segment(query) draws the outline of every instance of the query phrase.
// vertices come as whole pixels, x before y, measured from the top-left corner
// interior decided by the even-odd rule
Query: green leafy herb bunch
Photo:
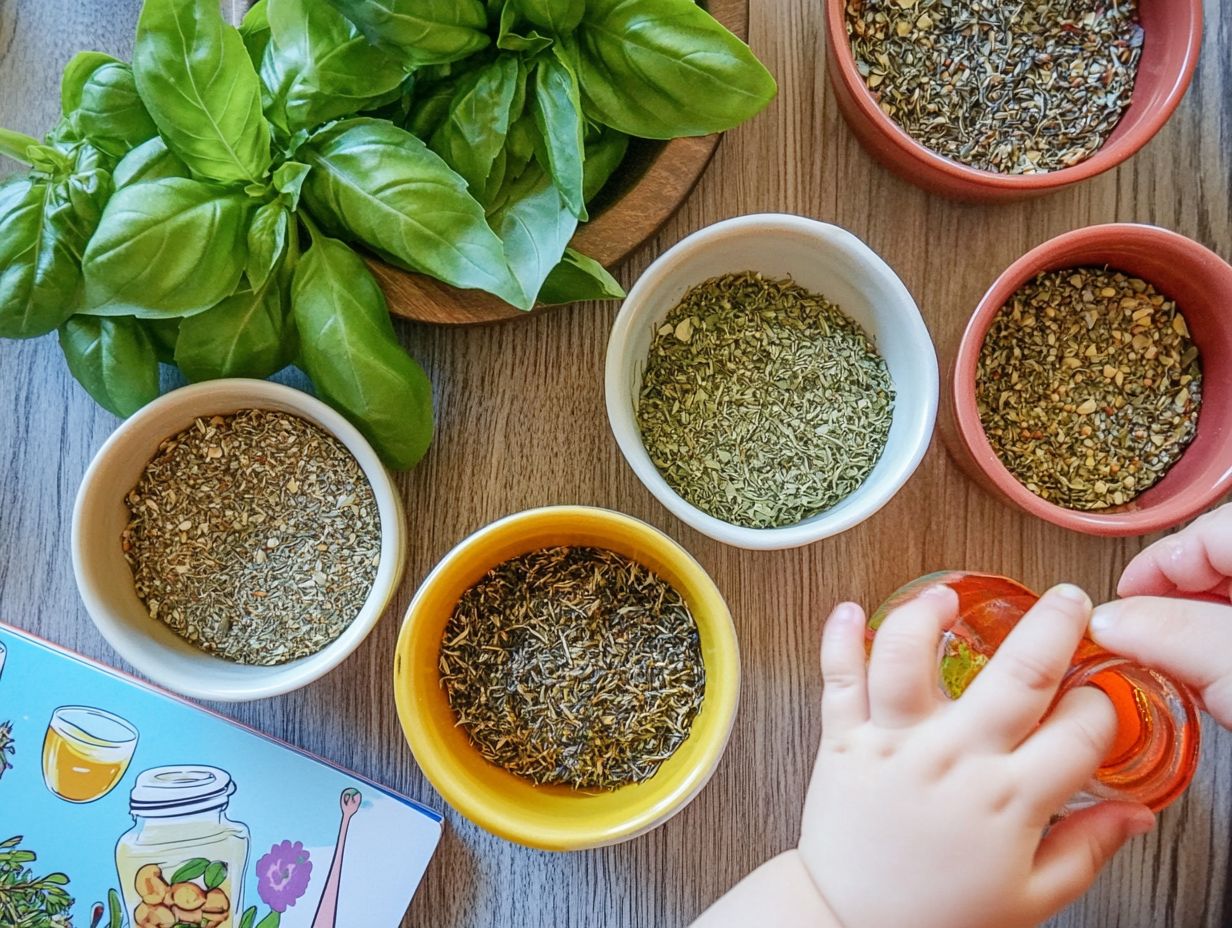
[[[36,853],[21,848],[22,836],[14,836],[0,843],[0,924],[14,928],[72,928],[71,911],[74,901],[65,888],[70,881],[64,873],[53,873],[39,878],[28,866],[37,860]]]
[[[630,137],[662,138],[722,131],[757,113],[775,95],[775,83],[748,49],[691,0],[259,0],[237,30],[222,20],[216,0],[144,0],[131,65],[97,52],[81,52],[65,68],[61,90],[62,118],[43,140],[0,129],[0,152],[30,165],[29,173],[0,185],[0,337],[25,338],[57,331],[70,371],[102,406],[126,416],[158,395],[160,363],[175,364],[189,381],[238,376],[264,377],[295,363],[311,378],[318,394],[355,423],[392,467],[409,468],[424,454],[432,436],[431,385],[396,339],[384,297],[356,248],[453,286],[487,291],[524,310],[541,304],[623,295],[603,267],[567,246],[589,206],[624,158]]]

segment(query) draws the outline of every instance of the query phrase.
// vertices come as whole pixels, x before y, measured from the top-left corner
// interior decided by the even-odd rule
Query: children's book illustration
[[[344,928],[398,925],[440,836],[439,815],[354,775],[0,624],[5,664],[0,685],[0,726],[0,836],[13,835],[0,845],[0,924],[60,928]],[[25,763],[13,748],[42,738],[42,765]]]

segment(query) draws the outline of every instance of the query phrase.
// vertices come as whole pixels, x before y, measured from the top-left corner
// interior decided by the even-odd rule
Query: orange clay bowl
[[[929,191],[961,199],[977,201],[1013,200],[1048,193],[1106,172],[1130,158],[1159,131],[1177,107],[1191,82],[1202,41],[1203,0],[1139,0],[1139,16],[1145,37],[1131,104],[1108,140],[1091,158],[1071,167],[1033,175],[1009,175],[972,168],[938,154],[918,142],[882,111],[858,73],[845,26],[845,7],[849,0],[826,0],[828,78],[843,116],[866,149],[887,167],[905,179]]]
[[[637,139],[631,140],[627,157],[590,208],[591,221],[580,225],[570,245],[610,269],[618,265],[652,237],[678,211],[697,184],[716,151],[720,134],[661,142]],[[381,284],[394,315],[421,322],[458,325],[497,322],[529,315],[484,292],[458,289],[429,277],[394,267],[373,257],[367,261]],[[711,0],[705,5],[713,17],[741,39],[748,38],[749,0]]]
[[[1104,536],[1133,536],[1169,529],[1201,513],[1232,490],[1232,311],[1232,266],[1205,247],[1174,232],[1148,225],[1108,224],[1079,229],[1047,241],[1011,265],[991,286],[967,325],[951,366],[950,381],[942,391],[941,430],[946,446],[959,465],[995,496],[1033,515],[1073,531]],[[1195,437],[1181,457],[1157,483],[1123,506],[1092,512],[1068,509],[1041,499],[1026,488],[1001,463],[982,428],[974,389],[979,353],[992,322],[1015,292],[1039,273],[1072,267],[1106,267],[1145,280],[1177,304],[1199,349],[1203,373],[1203,396]]]

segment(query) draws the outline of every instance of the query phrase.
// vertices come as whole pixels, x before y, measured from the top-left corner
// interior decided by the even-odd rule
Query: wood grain
[[[608,268],[616,267],[657,233],[690,195],[715,153],[720,135],[674,139],[659,147],[636,142],[629,157],[609,183],[600,201],[616,190],[622,194],[579,228],[570,245]],[[459,290],[427,276],[407,272],[372,257],[368,263],[380,281],[394,314],[416,321],[448,325],[486,323],[519,319],[527,315],[496,297],[478,290]],[[707,6],[718,20],[743,39],[748,37],[749,0],[713,0]],[[540,307],[536,312],[556,307]]]
[[[404,924],[427,928],[679,928],[748,871],[797,840],[800,809],[820,730],[817,652],[823,615],[840,598],[875,604],[902,582],[932,569],[962,567],[1006,573],[1037,587],[1068,579],[1107,599],[1123,566],[1149,539],[1108,540],[1072,535],[1004,508],[969,482],[935,444],[917,474],[887,509],[854,531],[802,550],[756,553],[728,549],[689,530],[661,508],[624,465],[605,422],[601,381],[604,348],[615,305],[579,305],[497,327],[401,327],[406,346],[427,366],[436,387],[440,437],[423,466],[399,478],[412,530],[407,578],[394,606],[356,655],[318,684],[285,697],[220,710],[438,806],[400,737],[388,683],[397,625],[415,586],[452,543],[496,517],[533,505],[570,502],[608,506],[650,521],[681,541],[714,576],[732,606],[743,651],[743,702],[728,751],[712,783],[681,815],[648,836],[618,847],[571,855],[536,853],[495,840],[449,812],[447,835]],[[779,78],[783,93],[768,113],[727,136],[710,170],[681,212],[621,272],[628,285],[658,252],[707,223],[747,212],[781,210],[837,222],[863,238],[897,270],[920,304],[940,348],[949,346],[992,278],[1028,248],[1064,230],[1096,222],[1135,220],[1164,224],[1232,257],[1232,0],[1208,0],[1205,44],[1196,82],[1177,115],[1141,154],[1117,171],[1050,198],[1003,206],[967,206],[931,198],[868,160],[838,116],[822,68],[822,6],[815,0],[760,0],[752,4],[751,43]],[[0,345],[0,390],[10,411],[0,419],[0,616],[112,665],[119,662],[92,627],[74,591],[67,529],[75,490],[88,461],[116,422],[92,404],[66,372],[53,339]],[[1199,778],[1185,798],[1163,815],[1157,833],[1133,842],[1084,899],[1050,922],[1050,928],[1227,928],[1232,922],[1228,893],[1232,828],[1232,735],[1208,725]],[[127,56],[138,9],[137,0],[0,0],[0,124],[37,134],[54,121],[59,70],[74,50],[88,46]]]

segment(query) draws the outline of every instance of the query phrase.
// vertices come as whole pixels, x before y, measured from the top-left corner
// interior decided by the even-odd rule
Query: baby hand
[[[1227,505],[1196,520],[1185,529],[1148,547],[1129,564],[1122,576],[1117,592],[1126,599],[1100,606],[1091,620],[1090,635],[1105,648],[1171,675],[1187,684],[1198,694],[1208,712],[1225,727],[1232,727],[1232,576],[1232,505]]]
[[[879,928],[905,924],[917,928],[1023,928],[1037,924],[1084,892],[1100,870],[1127,839],[1151,830],[1155,819],[1145,807],[1127,803],[1103,803],[1071,815],[1044,834],[1052,817],[1090,778],[1113,740],[1116,716],[1106,696],[1089,687],[1069,692],[1043,723],[1090,615],[1090,601],[1078,588],[1063,586],[1049,591],[1018,625],[959,701],[946,701],[938,686],[937,653],[941,629],[955,620],[958,600],[952,591],[938,586],[892,613],[878,631],[871,661],[865,666],[863,610],[850,603],[837,607],[823,634],[823,738],[805,809],[799,855],[842,928]]]

